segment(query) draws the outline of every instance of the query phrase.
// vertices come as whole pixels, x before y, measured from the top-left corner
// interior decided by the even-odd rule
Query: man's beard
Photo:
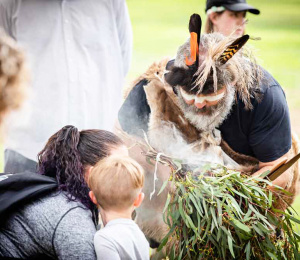
[[[209,131],[221,125],[222,122],[226,119],[230,112],[234,101],[235,91],[234,86],[227,86],[225,96],[215,105],[210,107],[206,107],[199,109],[193,104],[188,106],[183,99],[180,91],[178,91],[179,101],[179,105],[185,116],[189,121],[193,125],[200,131]]]

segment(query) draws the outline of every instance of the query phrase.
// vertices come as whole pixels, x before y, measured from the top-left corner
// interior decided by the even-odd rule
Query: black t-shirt
[[[279,84],[268,72],[264,70],[264,76],[260,87],[263,99],[259,102],[253,98],[252,100],[253,110],[246,110],[241,99],[237,95],[237,101],[233,106],[230,114],[219,128],[224,139],[234,151],[248,155],[253,156],[262,162],[274,161],[289,151],[291,147],[291,132],[289,112],[284,92]],[[132,90],[125,101],[119,112],[119,121],[123,130],[130,134],[141,135],[142,130],[147,133],[150,108],[147,102],[146,95],[143,86],[149,83],[147,80],[142,80]]]
[[[253,99],[252,100],[253,109],[248,111],[244,109],[244,104],[237,95],[237,101],[228,117],[219,128],[222,134],[222,138],[229,144],[232,149],[240,153],[253,156],[262,162],[266,162],[273,161],[277,159],[288,152],[291,147],[291,130],[289,112],[284,92],[279,84],[268,72],[264,70],[264,76],[260,88],[263,95],[263,99],[260,103]]]

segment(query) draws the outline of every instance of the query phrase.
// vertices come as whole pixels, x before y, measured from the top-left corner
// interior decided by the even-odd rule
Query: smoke
[[[212,132],[206,132],[214,141],[215,143],[208,146],[204,144],[207,140],[203,140],[204,133],[199,136],[199,141],[189,144],[187,142],[183,137],[181,132],[177,129],[173,123],[169,122],[161,122],[161,126],[150,130],[148,134],[149,141],[151,146],[157,151],[175,159],[179,159],[185,164],[195,165],[202,166],[211,163],[220,164],[225,166],[229,168],[233,168],[238,169],[239,165],[222,151],[221,147],[219,146],[221,139],[220,135],[216,137]]]

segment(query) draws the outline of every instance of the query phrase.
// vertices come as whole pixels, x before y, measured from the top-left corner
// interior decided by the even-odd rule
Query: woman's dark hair
[[[214,26],[208,14],[207,17],[205,25],[204,33],[208,34],[210,33],[214,33],[214,29],[213,25]],[[225,11],[220,11],[222,12],[216,12],[216,14],[220,15]]]
[[[86,166],[94,166],[99,161],[109,155],[112,149],[124,145],[121,139],[111,132],[103,130],[84,130],[79,132],[77,128],[73,126],[66,126],[50,137],[45,147],[38,155],[39,169],[39,173],[51,177],[56,178],[60,191],[66,191],[69,200],[79,200],[86,206],[92,210],[93,207],[88,195],[89,189],[85,180],[84,175]]]

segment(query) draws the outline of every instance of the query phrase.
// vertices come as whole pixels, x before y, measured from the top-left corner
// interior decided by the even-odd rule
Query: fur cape
[[[185,118],[183,113],[178,104],[178,98],[173,89],[164,79],[165,70],[168,59],[164,59],[159,62],[156,62],[151,65],[146,72],[133,82],[131,86],[125,90],[124,98],[126,98],[135,85],[142,80],[145,79],[149,82],[144,88],[149,106],[151,110],[149,123],[148,124],[148,134],[154,137],[150,139],[155,139],[155,134],[161,131],[165,124],[171,123],[181,134],[184,140],[189,144],[200,142],[203,149],[207,148],[210,145],[215,145],[217,144],[211,136],[206,137],[194,126]],[[220,145],[224,151],[228,155],[239,164],[252,168],[250,171],[256,170],[258,162],[255,158],[237,153],[232,150],[224,140],[221,140]]]

